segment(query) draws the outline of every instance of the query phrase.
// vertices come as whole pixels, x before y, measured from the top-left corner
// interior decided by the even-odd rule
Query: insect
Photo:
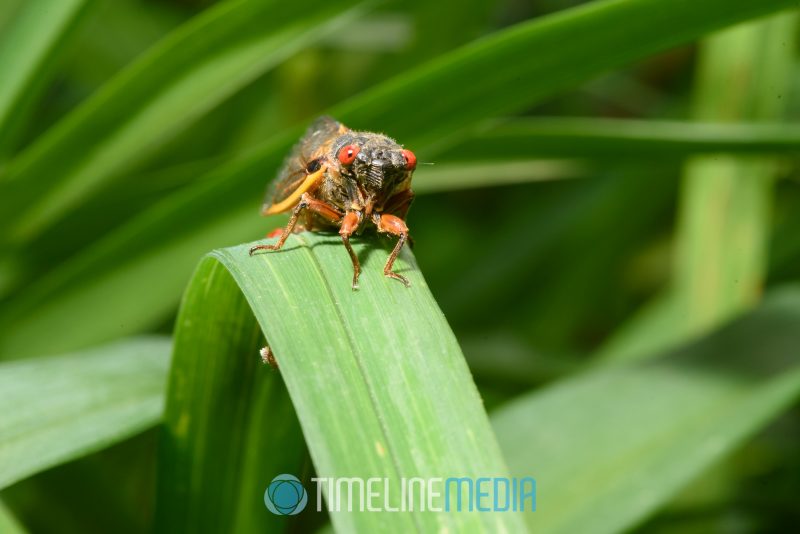
[[[409,231],[404,220],[414,197],[410,182],[417,163],[415,155],[385,135],[351,130],[331,117],[323,116],[315,121],[287,157],[277,177],[269,189],[261,213],[267,215],[290,212],[290,219],[276,243],[255,245],[250,250],[250,256],[260,250],[275,251],[281,249],[292,231],[302,228],[311,231],[337,229],[353,265],[352,289],[357,289],[361,268],[350,242],[351,235],[360,233],[370,224],[375,226],[379,232],[397,236],[397,241],[385,264],[383,272],[385,276],[398,280],[408,287],[409,283],[406,278],[392,269],[398,255],[409,238]]]

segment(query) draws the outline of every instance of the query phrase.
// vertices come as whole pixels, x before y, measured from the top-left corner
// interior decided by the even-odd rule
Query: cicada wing
[[[323,116],[316,119],[310,126],[302,138],[295,145],[284,161],[280,170],[268,189],[266,195],[263,209],[263,213],[278,213],[291,208],[291,206],[286,207],[284,202],[296,193],[301,186],[308,183],[308,171],[309,163],[325,155],[330,144],[337,137],[350,130],[342,124],[329,116]],[[280,204],[282,209],[273,209]]]

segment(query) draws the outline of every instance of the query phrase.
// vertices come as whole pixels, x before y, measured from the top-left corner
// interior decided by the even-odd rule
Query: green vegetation
[[[0,4],[0,412],[0,532],[176,532],[353,531],[545,532],[779,532],[797,524],[800,466],[797,460],[800,323],[800,232],[798,171],[796,0],[580,0],[406,2],[145,0],[10,1]],[[328,112],[352,128],[385,132],[418,154],[417,198],[408,218],[416,246],[403,251],[396,268],[412,281],[408,289],[380,274],[391,241],[368,233],[353,241],[364,266],[359,292],[350,290],[351,265],[337,235],[297,233],[282,252],[247,256],[248,245],[287,219],[257,217],[263,192],[289,148],[315,116]],[[396,492],[403,477],[536,477],[538,509],[524,514],[444,512],[373,513],[315,512],[311,477],[386,477]],[[263,504],[264,490],[279,473],[296,474],[310,490],[308,509],[296,517],[273,516]],[[262,364],[257,349],[269,343],[280,370]]]

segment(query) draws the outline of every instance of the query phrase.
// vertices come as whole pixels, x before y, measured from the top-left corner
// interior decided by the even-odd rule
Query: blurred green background
[[[668,39],[619,52],[607,65],[588,54],[584,71],[566,63],[559,71],[559,47],[568,60],[574,42],[559,43],[555,28],[550,48],[525,51],[529,62],[542,61],[542,79],[553,69],[553,86],[526,79],[527,63],[497,65],[458,80],[465,97],[420,86],[420,79],[451,64],[426,63],[511,26],[588,3],[577,0],[489,0],[383,2],[377,5],[303,1],[252,9],[265,17],[246,22],[225,14],[226,6],[203,0],[107,0],[62,2],[62,14],[35,13],[26,0],[0,2],[0,73],[14,73],[0,99],[0,359],[15,360],[73,351],[138,333],[170,334],[182,290],[203,252],[259,238],[285,220],[258,218],[261,196],[286,149],[316,115],[332,111],[352,128],[383,131],[419,154],[418,192],[408,220],[420,269],[461,344],[488,409],[608,361],[640,359],[705,334],[759,303],[763,294],[800,277],[800,176],[797,165],[800,69],[796,48],[797,19],[792,11],[700,41],[670,47]],[[787,532],[800,523],[800,411],[796,402],[639,526],[635,532]],[[155,432],[150,430],[132,439],[18,482],[0,493],[3,502],[31,532],[145,532],[153,500]],[[387,86],[401,95],[406,82],[417,89],[407,100],[369,112]],[[626,26],[607,28],[608,34],[637,36],[635,12]],[[462,107],[456,112],[434,110],[450,99]]]

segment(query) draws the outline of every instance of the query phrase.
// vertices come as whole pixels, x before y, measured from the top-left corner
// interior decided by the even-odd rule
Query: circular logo
[[[280,515],[295,515],[301,512],[306,506],[308,499],[307,492],[300,482],[295,476],[287,474],[282,474],[277,476],[272,480],[264,494],[264,501],[266,506],[273,514]]]

